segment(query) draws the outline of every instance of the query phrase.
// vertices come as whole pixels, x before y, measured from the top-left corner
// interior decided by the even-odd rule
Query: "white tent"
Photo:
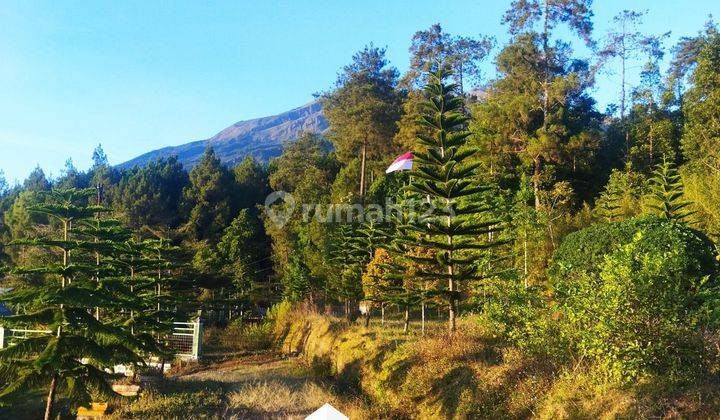
[[[328,403],[326,403],[321,407],[310,415],[306,417],[306,420],[349,420],[349,418],[338,410]]]

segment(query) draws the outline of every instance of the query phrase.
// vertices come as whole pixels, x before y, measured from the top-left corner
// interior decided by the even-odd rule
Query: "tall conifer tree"
[[[435,257],[409,256],[424,266],[416,272],[421,279],[446,280],[447,288],[442,291],[449,308],[449,331],[454,331],[456,327],[457,305],[460,296],[458,284],[479,277],[476,261],[478,252],[494,244],[480,238],[488,238],[488,233],[498,230],[498,222],[489,218],[491,208],[478,197],[490,187],[477,184],[475,170],[480,164],[469,159],[476,151],[467,146],[467,138],[471,134],[467,129],[468,117],[462,113],[463,99],[456,94],[457,85],[443,82],[451,74],[443,65],[437,71],[430,73],[425,91],[428,99],[424,106],[424,113],[418,123],[430,128],[431,136],[420,135],[418,141],[425,151],[414,153],[415,168],[409,174],[414,178],[407,190],[426,198],[427,208],[422,217],[415,218],[405,227],[417,233],[412,241],[421,248],[435,251]]]
[[[61,392],[74,403],[89,403],[92,393],[113,394],[108,381],[113,377],[106,370],[117,364],[142,364],[141,353],[146,350],[145,344],[131,336],[128,331],[116,325],[97,320],[88,310],[97,307],[115,311],[138,306],[136,300],[129,294],[111,293],[98,283],[99,267],[80,256],[99,249],[98,244],[74,232],[75,226],[90,219],[103,208],[84,204],[95,191],[70,189],[50,191],[45,204],[33,206],[29,210],[48,216],[51,223],[45,230],[51,233],[25,240],[16,241],[15,245],[41,248],[55,257],[55,261],[41,266],[19,267],[14,269],[14,275],[40,274],[45,276],[44,282],[27,286],[2,296],[2,300],[8,304],[22,309],[24,313],[1,318],[3,326],[16,326],[49,331],[23,340],[0,351],[0,367],[4,378],[9,378],[8,384],[0,393],[0,398],[23,393],[40,386],[48,386],[45,419],[51,419],[57,392]]]

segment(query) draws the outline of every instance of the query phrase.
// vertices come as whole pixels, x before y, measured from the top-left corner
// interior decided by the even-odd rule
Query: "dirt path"
[[[244,357],[209,365],[191,367],[169,379],[159,392],[143,396],[117,413],[118,418],[213,418],[236,419],[301,419],[328,402],[353,418],[372,418],[368,405],[358,398],[349,397],[327,380],[318,380],[296,359],[264,354]]]

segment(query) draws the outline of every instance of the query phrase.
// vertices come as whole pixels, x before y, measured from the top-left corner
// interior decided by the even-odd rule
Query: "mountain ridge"
[[[328,125],[319,102],[315,101],[279,114],[247,120],[239,121],[227,127],[208,139],[193,141],[175,146],[167,146],[144,153],[117,166],[122,169],[127,169],[137,166],[143,166],[157,158],[175,155],[187,171],[197,164],[207,147],[212,147],[220,160],[227,165],[232,166],[240,162],[247,156],[251,156],[261,162],[268,162],[271,158],[281,155],[283,142],[296,140],[302,133],[307,132],[321,134],[327,129]]]

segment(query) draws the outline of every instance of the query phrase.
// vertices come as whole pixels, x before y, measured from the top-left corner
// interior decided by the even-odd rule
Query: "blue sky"
[[[236,121],[282,112],[310,101],[313,93],[331,87],[339,68],[348,62],[354,52],[370,42],[387,48],[390,61],[402,71],[407,67],[409,42],[413,33],[439,21],[448,33],[467,35],[485,34],[495,36],[500,44],[509,38],[499,20],[511,1],[368,0],[256,1],[58,1],[0,0],[0,168],[10,182],[23,180],[37,164],[56,177],[69,156],[79,168],[88,168],[93,148],[101,142],[112,163],[119,163],[154,148],[207,138]],[[696,34],[710,14],[720,15],[720,1],[700,0],[685,3],[667,0],[601,0],[594,5],[596,36],[604,34],[613,15],[624,8],[648,11],[643,31],[656,34],[672,31],[668,47],[681,36]],[[614,76],[601,79],[595,93],[602,111],[619,90]],[[489,76],[493,76],[491,59],[486,64]]]

